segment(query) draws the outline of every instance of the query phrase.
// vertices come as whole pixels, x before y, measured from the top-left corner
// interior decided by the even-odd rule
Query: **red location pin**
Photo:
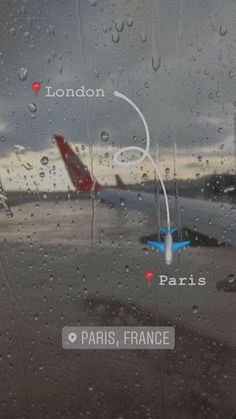
[[[149,281],[153,280],[154,278],[154,273],[151,271],[146,271],[144,274],[145,279]]]
[[[32,90],[33,90],[37,93],[40,89],[41,88],[41,84],[40,83],[36,81],[37,82],[33,82],[32,85]]]

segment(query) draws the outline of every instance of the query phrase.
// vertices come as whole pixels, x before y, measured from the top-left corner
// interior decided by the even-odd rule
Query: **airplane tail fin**
[[[169,228],[171,229],[165,228],[160,228],[160,232],[165,234],[169,233],[168,232],[172,234],[177,231],[177,228]]]
[[[118,174],[115,175],[116,183],[117,188],[121,190],[126,189],[125,185],[121,178]]]
[[[95,191],[101,188],[101,185],[93,178],[88,169],[83,163],[79,156],[72,149],[68,143],[62,135],[56,134],[55,133],[54,137],[60,152],[71,180],[73,184],[78,192],[88,192]]]

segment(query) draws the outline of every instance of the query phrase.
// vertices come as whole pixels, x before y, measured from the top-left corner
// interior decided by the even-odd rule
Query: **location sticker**
[[[36,93],[40,90],[41,86],[40,82],[36,81],[32,83],[32,90]]]
[[[146,271],[144,275],[145,277],[145,279],[149,280],[149,281],[154,279],[154,273],[151,271]]]
[[[150,286],[150,282],[154,279],[154,273],[151,271],[146,271],[144,274],[145,279],[149,282],[149,286]]]
[[[76,342],[77,338],[77,334],[73,332],[70,332],[68,335],[68,339],[71,344],[72,342],[72,344]]]

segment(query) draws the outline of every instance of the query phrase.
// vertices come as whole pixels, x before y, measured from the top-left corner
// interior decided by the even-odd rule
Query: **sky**
[[[236,109],[235,79],[236,5],[233,0],[128,0],[121,1],[101,0],[52,0],[48,1],[6,0],[1,7],[0,61],[1,65],[0,96],[0,174],[5,189],[38,189],[48,191],[69,189],[71,184],[52,137],[55,132],[63,134],[81,152],[83,158],[98,180],[108,184],[114,183],[114,173],[120,173],[126,182],[140,182],[145,172],[151,180],[154,175],[148,161],[128,169],[113,166],[114,152],[120,147],[131,145],[145,146],[145,133],[138,115],[125,103],[112,95],[115,89],[131,98],[142,111],[148,123],[151,135],[151,154],[158,162],[163,175],[167,172],[172,176],[175,168],[178,178],[192,178],[216,172],[235,171],[234,117]],[[46,86],[51,86],[53,90],[71,88],[104,89],[105,98],[46,98]],[[37,94],[32,91],[31,83],[40,80],[41,88]],[[104,130],[108,132],[109,140],[104,144],[101,134]],[[49,158],[46,166],[41,163],[44,156]]]

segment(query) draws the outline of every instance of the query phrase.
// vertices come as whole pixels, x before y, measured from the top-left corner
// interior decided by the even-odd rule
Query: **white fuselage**
[[[172,248],[173,240],[172,236],[170,232],[167,232],[165,236],[165,262],[167,265],[171,265],[173,258],[173,253]]]

